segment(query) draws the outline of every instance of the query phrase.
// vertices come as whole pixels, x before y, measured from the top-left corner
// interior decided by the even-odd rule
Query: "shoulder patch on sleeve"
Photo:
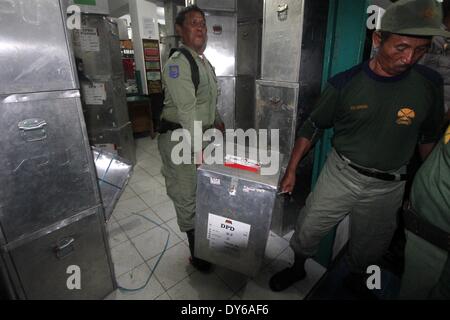
[[[179,65],[172,64],[172,65],[167,66],[169,67],[169,76],[170,78],[174,78],[174,79],[179,77],[180,72],[179,71]]]
[[[436,71],[424,65],[418,64],[416,64],[413,68],[420,74],[426,78],[427,79],[431,81],[436,85],[440,86],[444,84],[444,82],[442,76]]]
[[[333,86],[336,89],[340,90],[344,88],[352,79],[355,76],[359,73],[362,69],[363,64],[359,64],[343,72],[339,73],[332,77],[328,80],[329,84]]]

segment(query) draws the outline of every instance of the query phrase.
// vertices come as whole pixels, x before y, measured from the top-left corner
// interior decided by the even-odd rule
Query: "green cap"
[[[430,36],[439,36],[450,37],[450,33],[442,29],[443,19],[442,6],[439,0],[399,0],[388,7],[382,18],[380,30],[403,35]]]

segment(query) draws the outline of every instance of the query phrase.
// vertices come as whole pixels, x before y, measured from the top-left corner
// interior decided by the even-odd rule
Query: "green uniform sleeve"
[[[324,129],[333,127],[335,119],[336,114],[336,110],[339,104],[339,91],[335,88],[332,85],[328,84],[317,103],[314,107],[309,117],[300,129],[297,136],[305,138],[311,141],[313,144],[318,141],[321,137],[323,133]]]
[[[440,139],[442,126],[444,121],[444,96],[443,85],[436,88],[435,101],[427,117],[422,125],[419,138],[419,143],[422,144],[434,143]]]
[[[194,135],[194,121],[198,120],[197,113],[197,98],[195,92],[195,88],[191,76],[191,72],[189,63],[185,57],[176,53],[175,53],[172,59],[166,65],[163,72],[164,81],[166,86],[166,94],[168,93],[172,99],[177,109],[177,115],[180,125],[190,133],[191,143],[191,148],[193,152],[197,152],[201,151],[201,146],[195,146],[194,142],[196,137]],[[198,141],[202,141],[201,137]]]

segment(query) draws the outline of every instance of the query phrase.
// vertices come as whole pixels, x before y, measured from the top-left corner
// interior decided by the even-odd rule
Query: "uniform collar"
[[[378,75],[371,69],[369,64],[371,60],[368,60],[364,62],[362,66],[364,71],[368,77],[369,76],[372,79],[381,82],[394,82],[399,81],[407,77],[410,72],[412,67],[408,69],[402,73],[398,75],[390,77]]]
[[[199,54],[196,51],[184,44],[181,44],[181,47],[186,48],[191,53],[194,58],[197,57],[201,58]],[[204,59],[204,55],[202,55],[203,57]]]

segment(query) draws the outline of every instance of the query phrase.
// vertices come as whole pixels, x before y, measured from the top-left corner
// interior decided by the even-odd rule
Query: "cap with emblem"
[[[445,31],[441,27],[443,21],[442,6],[439,0],[399,0],[388,7],[381,21],[381,26],[380,30],[403,35],[432,36],[439,36],[450,37],[450,32]]]

